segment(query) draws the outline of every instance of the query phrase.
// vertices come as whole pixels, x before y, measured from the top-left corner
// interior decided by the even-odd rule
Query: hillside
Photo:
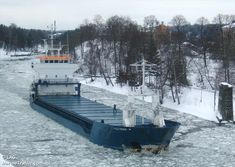
[[[223,78],[222,61],[213,59],[207,59],[207,66],[205,67],[203,63],[203,56],[198,53],[194,50],[190,50],[197,56],[187,56],[187,77],[189,84],[188,86],[183,86],[179,87],[179,92],[180,104],[173,101],[172,94],[169,86],[165,85],[164,88],[164,93],[163,106],[167,108],[173,109],[182,112],[194,115],[210,121],[218,121],[216,116],[219,116],[217,111],[218,95],[218,83],[222,82]],[[82,69],[78,75],[79,80],[84,84],[104,89],[120,94],[127,95],[131,88],[124,84],[117,83],[117,77],[112,78],[113,87],[111,84],[107,85],[107,83],[101,74],[97,72],[97,77],[93,77],[92,80],[89,76],[89,71],[85,63],[84,56],[90,53],[89,51],[90,47],[85,47],[89,44],[84,43],[84,49],[82,54],[81,47],[77,47],[76,51],[78,60],[80,63]],[[110,62],[109,65],[109,75],[114,76],[114,68]],[[231,66],[231,74],[233,74],[235,70],[234,66]],[[234,86],[235,85],[234,78],[232,76],[231,81]],[[151,102],[150,98],[146,97],[145,100]],[[80,77],[85,75],[87,78]],[[145,82],[148,82],[147,77]],[[235,103],[235,96],[234,98],[234,105]],[[102,59],[103,62],[106,61]],[[234,109],[235,112],[235,106]]]

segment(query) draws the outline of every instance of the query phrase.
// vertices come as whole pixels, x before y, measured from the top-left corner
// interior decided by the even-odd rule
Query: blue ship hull
[[[31,106],[37,111],[51,118],[59,123],[85,137],[94,143],[106,147],[121,150],[128,148],[134,149],[138,151],[142,149],[146,149],[152,151],[156,153],[163,149],[167,148],[170,142],[176,131],[180,125],[178,122],[171,121],[169,120],[165,120],[166,127],[157,127],[147,120],[145,120],[145,124],[141,125],[140,120],[141,118],[137,119],[136,126],[134,127],[125,127],[120,124],[117,124],[121,121],[118,119],[114,122],[104,123],[108,121],[108,118],[103,121],[98,121],[100,118],[97,119],[97,114],[107,117],[107,113],[97,112],[95,108],[91,110],[87,109],[86,113],[82,113],[81,109],[78,105],[82,106],[81,100],[78,104],[73,102],[73,106],[79,110],[80,114],[78,114],[75,112],[70,112],[73,111],[65,108],[72,106],[67,102],[76,99],[76,101],[82,97],[74,96],[63,96],[63,99],[59,96],[53,96],[53,102],[47,99],[52,96],[47,96],[41,97],[39,96],[37,100],[31,101]],[[104,105],[93,101],[91,102],[97,106]],[[64,99],[68,99],[66,103],[62,103]],[[55,101],[61,103],[60,105],[56,105]],[[85,117],[86,114],[89,114],[89,117]],[[85,103],[91,100],[87,99]],[[88,113],[92,111],[91,115]],[[95,111],[95,116],[93,111]],[[92,119],[95,118],[96,120]]]
[[[156,153],[163,149],[167,148],[176,131],[179,127],[180,123],[168,120],[165,120],[165,127],[158,127],[152,124],[153,123],[149,120],[136,115],[136,122],[134,127],[127,127],[123,126],[122,111],[114,109],[113,108],[97,102],[85,98],[80,96],[80,84],[76,84],[77,95],[39,95],[38,88],[39,85],[51,86],[49,83],[39,82],[32,84],[32,93],[30,97],[30,104],[34,109],[79,134],[85,137],[95,144],[114,149],[122,150],[126,148],[130,148],[139,151],[145,149]],[[59,83],[51,83],[56,86]]]

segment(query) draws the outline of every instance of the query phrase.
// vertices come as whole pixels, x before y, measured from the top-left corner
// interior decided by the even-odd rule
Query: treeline
[[[217,59],[221,60],[223,65],[224,81],[230,82],[231,76],[231,62],[235,62],[235,15],[224,15],[220,14],[215,17],[211,23],[204,17],[198,18],[195,24],[190,24],[183,15],[178,15],[173,17],[170,23],[166,24],[160,21],[153,15],[145,17],[143,26],[127,17],[113,16],[104,21],[100,15],[95,16],[91,22],[87,20],[76,29],[64,33],[59,37],[65,45],[69,40],[69,50],[74,53],[79,50],[76,55],[82,59],[78,60],[82,63],[82,71],[88,73],[92,80],[96,75],[102,75],[105,79],[107,84],[112,84],[110,77],[116,77],[118,82],[124,83],[128,80],[136,80],[132,83],[137,83],[141,84],[141,76],[130,68],[130,64],[140,61],[143,57],[148,61],[157,65],[157,70],[153,71],[150,78],[156,77],[152,83],[151,81],[152,86],[161,90],[163,97],[164,89],[167,86],[172,92],[172,96],[179,100],[178,95],[180,90],[180,86],[189,84],[188,77],[188,69],[187,58],[191,56],[196,56],[203,59],[203,66],[207,72],[207,59]],[[13,24],[8,27],[0,24],[0,41],[5,42],[5,48],[11,49],[31,47],[36,44],[41,42],[43,38],[47,38],[47,32],[39,30],[28,30],[20,28]],[[210,84],[213,89],[213,84]]]
[[[139,25],[134,21],[127,17],[113,16],[104,21],[98,14],[92,21],[85,21],[77,30],[70,31],[61,37],[65,41],[69,35],[70,49],[79,46],[80,53],[78,53],[82,59],[84,65],[90,76],[102,75],[106,80],[106,84],[110,83],[110,75],[118,78],[118,82],[125,82],[135,75],[131,69],[130,64],[140,60],[144,57],[148,61],[152,63],[157,64],[158,68],[157,72],[150,74],[156,77],[155,83],[152,84],[163,91],[163,87],[167,85],[171,88],[172,94],[177,98],[180,85],[188,85],[187,74],[187,65],[186,56],[197,56],[203,57],[204,62],[204,67],[207,68],[207,62],[208,58],[219,59],[223,61],[224,76],[224,80],[229,82],[230,78],[230,62],[235,60],[235,40],[234,25],[235,15],[223,15],[219,14],[214,18],[212,24],[204,17],[199,18],[195,24],[191,25],[184,16],[180,15],[173,17],[169,25],[159,21],[155,16],[148,16],[144,18],[144,25]]]
[[[47,32],[42,30],[26,29],[21,28],[14,24],[9,25],[11,26],[6,26],[1,24],[0,27],[0,41],[2,45],[2,46],[0,44],[0,47],[4,47],[5,49],[10,50],[23,49],[27,48],[31,48],[36,45],[43,42],[41,40],[47,38]]]
[[[120,71],[126,71],[127,73],[128,68],[123,68],[143,56],[149,61],[157,63],[156,56],[157,51],[168,48],[176,52],[180,58],[178,59],[183,59],[184,54],[182,49],[188,41],[188,47],[191,47],[204,56],[205,66],[206,66],[207,53],[212,53],[215,58],[227,59],[227,57],[234,59],[234,28],[230,25],[235,19],[235,15],[219,15],[215,17],[212,23],[211,23],[204,17],[199,18],[195,24],[191,25],[181,14],[171,19],[170,26],[158,21],[155,16],[148,16],[144,18],[144,25],[139,25],[127,17],[123,17],[115,16],[111,17],[105,21],[100,16],[96,16],[93,21],[87,21],[74,31],[69,31],[69,37],[70,49],[80,45],[83,51],[85,42],[89,43],[88,45],[94,44],[100,42],[101,49],[104,49],[104,45],[112,48],[109,56],[113,56],[116,75]],[[68,35],[64,35],[65,41]]]

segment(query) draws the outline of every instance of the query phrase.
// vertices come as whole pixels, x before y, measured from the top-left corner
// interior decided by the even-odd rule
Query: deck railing
[[[51,85],[49,84],[53,85],[68,84],[68,85],[71,84],[76,84],[80,83],[76,80],[72,78],[66,78],[62,79],[37,79],[33,81],[38,85]]]

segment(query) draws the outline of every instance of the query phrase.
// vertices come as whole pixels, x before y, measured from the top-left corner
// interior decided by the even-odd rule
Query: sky
[[[167,23],[176,15],[180,14],[185,16],[186,19],[193,24],[199,17],[204,16],[211,21],[218,14],[235,14],[235,0],[0,0],[0,24],[9,25],[13,23],[20,27],[32,29],[47,29],[47,26],[52,24],[55,19],[57,23],[57,28],[61,30],[74,29],[84,22],[85,19],[92,20],[96,14],[101,15],[104,20],[114,15],[124,16],[128,16],[133,20],[141,24],[143,24],[144,17],[151,15],[155,15],[158,20]]]

